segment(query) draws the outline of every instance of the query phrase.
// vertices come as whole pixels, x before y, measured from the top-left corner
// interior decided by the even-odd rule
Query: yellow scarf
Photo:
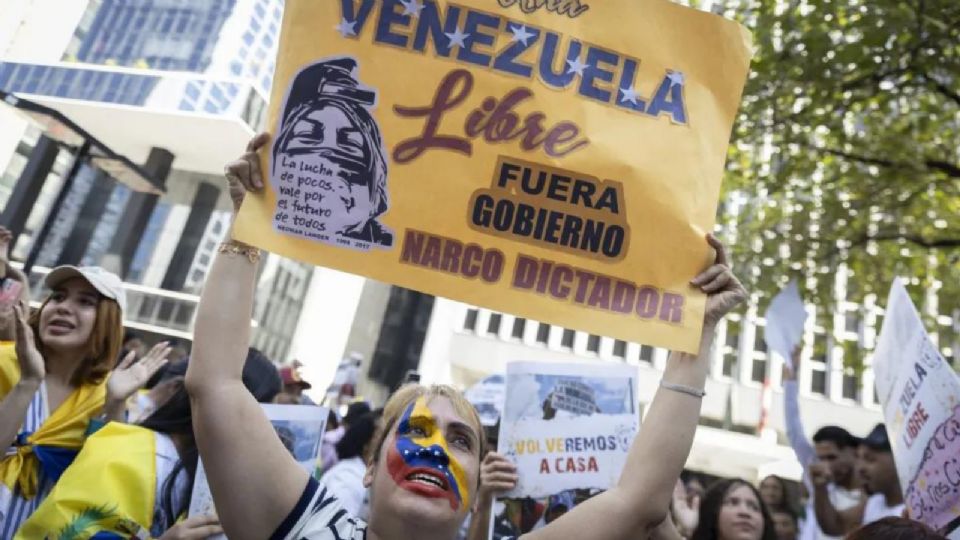
[[[153,522],[157,482],[156,463],[156,439],[153,431],[137,426],[112,422],[89,437],[74,462],[65,472],[47,497],[17,532],[14,540],[28,540],[44,538],[56,538],[74,540],[86,540],[99,533],[114,533],[103,535],[110,538],[147,538]]]
[[[40,463],[33,449],[38,446],[47,446],[78,451],[82,447],[89,421],[101,412],[105,399],[105,382],[95,385],[84,385],[74,390],[58,408],[50,414],[37,430],[26,438],[26,445],[18,446],[15,454],[5,457],[0,463],[0,480],[12,491],[19,487],[20,496],[30,500],[37,495]],[[0,399],[6,396],[19,381],[20,371],[12,343],[1,343],[0,348]]]

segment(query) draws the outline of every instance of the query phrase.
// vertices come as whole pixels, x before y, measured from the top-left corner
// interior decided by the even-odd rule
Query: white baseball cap
[[[68,280],[77,277],[84,279],[101,294],[105,297],[117,302],[122,311],[126,312],[126,297],[122,281],[118,276],[100,267],[78,267],[66,265],[54,268],[46,277],[45,282],[46,286],[51,289]]]

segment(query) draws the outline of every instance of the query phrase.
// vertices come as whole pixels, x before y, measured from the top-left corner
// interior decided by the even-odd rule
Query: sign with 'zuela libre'
[[[536,320],[679,350],[696,351],[706,299],[687,283],[711,261],[704,234],[712,228],[728,141],[749,64],[749,35],[739,25],[715,15],[656,0],[287,0],[268,122],[273,138],[260,154],[267,187],[264,197],[248,197],[234,228],[239,239],[283,255]]]

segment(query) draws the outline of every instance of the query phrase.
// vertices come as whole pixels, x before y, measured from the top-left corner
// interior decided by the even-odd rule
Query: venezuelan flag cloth
[[[44,501],[20,529],[14,538],[18,540],[148,539],[153,522],[157,480],[156,451],[156,440],[154,432],[138,426],[111,422],[89,437],[74,462],[65,472]]]
[[[25,499],[32,499],[37,495],[41,469],[47,478],[55,481],[70,463],[83,444],[89,421],[101,412],[105,401],[105,382],[95,385],[84,385],[74,390],[36,429],[19,433],[14,449],[0,461],[0,481],[7,489]],[[0,399],[6,396],[20,380],[20,370],[12,343],[0,344]]]

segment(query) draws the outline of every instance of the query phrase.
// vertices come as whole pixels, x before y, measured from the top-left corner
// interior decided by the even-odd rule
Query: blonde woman
[[[259,252],[228,237],[207,278],[197,318],[193,354],[185,382],[192,397],[195,433],[223,528],[231,540],[278,538],[321,540],[454,540],[479,491],[481,462],[487,450],[478,414],[460,392],[445,386],[408,385],[394,394],[385,406],[382,423],[363,479],[371,494],[369,524],[349,515],[337,500],[337,494],[319,487],[291,458],[273,432],[270,423],[241,383],[242,364],[249,338],[249,324]],[[716,262],[690,284],[709,294],[699,356],[673,352],[665,370],[662,385],[650,407],[617,486],[580,505],[546,527],[523,537],[528,540],[611,540],[643,538],[666,518],[674,486],[688,455],[697,423],[708,369],[708,352],[718,320],[745,298],[746,293],[727,265],[723,247],[711,236],[707,240],[717,251]],[[269,138],[263,133],[252,140],[244,155],[225,169],[236,210],[246,191],[264,188],[257,153]]]

